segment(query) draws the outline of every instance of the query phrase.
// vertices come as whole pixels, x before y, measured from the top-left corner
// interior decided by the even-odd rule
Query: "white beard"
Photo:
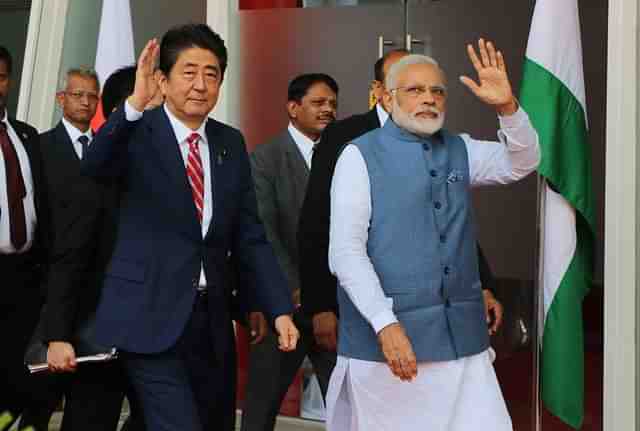
[[[429,137],[440,130],[442,128],[445,118],[445,113],[440,111],[435,108],[419,108],[415,111],[411,113],[405,112],[398,104],[394,97],[393,103],[392,116],[393,121],[400,127],[413,134],[424,137]],[[437,114],[437,118],[418,118],[417,115],[423,112],[431,112]]]

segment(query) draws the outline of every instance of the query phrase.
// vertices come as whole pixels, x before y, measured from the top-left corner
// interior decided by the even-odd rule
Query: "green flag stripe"
[[[542,154],[542,159],[538,170],[554,187],[587,221],[592,231],[595,231],[595,216],[591,180],[591,151],[587,141],[587,132],[584,109],[568,88],[550,72],[527,57],[524,66],[521,94],[521,101],[539,135]]]
[[[584,411],[584,351],[582,301],[589,289],[591,283],[593,240],[591,232],[583,218],[577,217],[577,244],[574,256],[551,304],[545,322],[542,350],[542,399],[550,410],[563,421],[577,429],[582,426]]]
[[[575,209],[577,242],[573,258],[559,285],[546,316],[542,349],[542,398],[548,409],[566,423],[577,429],[581,427],[584,416],[584,343],[582,309],[582,301],[590,286],[593,264],[593,247],[595,224],[594,206],[591,181],[591,151],[587,143],[586,115],[582,106],[568,88],[553,74],[530,59],[526,59],[524,67],[521,101],[539,135],[542,157],[539,171],[548,181]]]

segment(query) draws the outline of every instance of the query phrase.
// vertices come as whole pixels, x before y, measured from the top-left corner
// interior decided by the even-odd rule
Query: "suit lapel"
[[[287,131],[281,138],[285,147],[285,156],[287,159],[287,165],[289,166],[291,174],[291,181],[293,182],[295,190],[295,200],[300,207],[303,201],[309,174],[309,169],[301,152],[290,133]]]
[[[73,146],[71,139],[62,122],[60,122],[55,129],[56,152],[61,155],[61,162],[65,165],[65,169],[73,169],[74,173],[77,170],[79,175],[80,164],[80,160]]]
[[[206,239],[211,235],[215,228],[216,220],[220,220],[221,215],[221,211],[224,206],[226,196],[225,189],[226,182],[222,181],[223,178],[230,178],[230,174],[231,164],[229,159],[231,155],[225,145],[220,134],[221,129],[215,120],[209,119],[205,127],[205,131],[209,148],[210,173],[209,178],[211,194],[212,218],[205,236]]]
[[[162,106],[148,113],[149,117],[149,125],[151,129],[151,136],[150,143],[159,159],[162,169],[169,178],[170,182],[173,186],[173,193],[169,192],[177,197],[177,201],[174,207],[181,215],[185,220],[189,220],[188,227],[189,232],[200,237],[201,233],[191,189],[187,176],[184,161],[181,155],[177,139],[169,120]]]
[[[366,118],[371,131],[372,130],[382,127],[381,126],[380,121],[378,115],[376,106],[374,106],[370,111],[366,113]]]
[[[12,119],[8,119],[11,125],[20,139],[27,154],[29,161],[34,192],[34,203],[36,210],[36,214],[40,214],[42,208],[45,203],[42,200],[42,193],[43,187],[41,175],[41,160],[39,148],[36,148],[32,141],[37,137],[26,127],[22,124]]]

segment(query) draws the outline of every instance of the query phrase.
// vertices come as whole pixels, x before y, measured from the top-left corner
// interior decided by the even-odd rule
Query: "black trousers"
[[[319,349],[316,345],[310,318],[300,313],[295,313],[294,320],[301,336],[295,351],[289,352],[283,352],[278,349],[277,336],[270,332],[268,336],[258,344],[250,346],[248,379],[242,416],[241,431],[273,431],[277,415],[286,393],[305,357],[308,356],[312,363],[324,398],[326,394],[330,377],[336,362],[336,352],[330,352]]]
[[[155,431],[231,431],[235,429],[235,399],[236,371],[235,350],[232,345],[226,346],[226,353],[222,358],[212,331],[212,318],[220,323],[219,329],[229,332],[220,336],[232,343],[233,335],[230,319],[222,322],[212,310],[216,307],[207,303],[214,300],[206,295],[198,295],[190,320],[175,346],[165,352],[150,354],[124,353],[123,358],[125,367],[141,404],[148,429]]]
[[[20,423],[20,429],[30,426],[37,431],[42,430],[46,431],[52,414],[64,395],[65,405],[61,431],[82,431],[86,430],[103,431],[116,431],[119,422],[124,396],[128,395],[131,412],[131,416],[127,429],[131,431],[145,431],[143,416],[135,397],[131,395],[125,373],[122,364],[118,361],[102,364],[81,364],[75,373],[37,375],[32,377],[38,380],[32,386],[47,398],[29,406],[24,410]]]
[[[0,339],[2,343],[2,354],[0,354],[0,413],[8,412],[16,419],[27,406],[40,401],[42,395],[31,387],[32,383],[27,369],[24,363],[24,353],[37,323],[44,297],[40,288],[41,270],[32,260],[28,253],[23,255],[0,255]]]

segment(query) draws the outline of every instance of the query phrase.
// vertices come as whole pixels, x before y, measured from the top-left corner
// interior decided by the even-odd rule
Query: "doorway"
[[[285,109],[287,84],[300,73],[321,72],[331,75],[340,85],[338,119],[367,111],[369,84],[373,77],[373,65],[382,53],[392,49],[409,47],[412,52],[434,56],[448,75],[449,106],[446,127],[453,132],[464,132],[481,139],[495,139],[497,124],[495,115],[473,97],[458,81],[457,76],[474,73],[464,47],[481,36],[492,40],[503,51],[514,90],[518,91],[534,2],[514,2],[507,0],[492,0],[479,3],[462,0],[439,0],[375,1],[341,0],[265,1],[242,0],[236,16],[239,31],[237,105],[237,125],[244,133],[249,150],[271,138],[286,128],[288,120]],[[536,249],[536,178],[532,176],[521,182],[507,187],[477,189],[473,195],[480,242],[496,277],[495,294],[505,307],[505,324],[492,342],[498,354],[495,365],[516,429],[530,430],[534,403],[531,352]],[[596,264],[593,289],[584,304],[586,339],[586,399],[585,430],[602,430],[602,400],[603,290],[605,101],[607,20],[608,0],[580,2],[583,43],[585,80],[593,163],[593,177],[597,206]],[[544,430],[564,429],[552,418],[544,416]]]

